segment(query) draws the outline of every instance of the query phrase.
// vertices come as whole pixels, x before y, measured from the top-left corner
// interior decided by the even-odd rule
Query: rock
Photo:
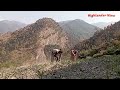
[[[86,59],[91,59],[93,57],[87,56]]]
[[[14,77],[9,78],[12,79],[17,79],[17,78],[13,76]]]
[[[100,53],[96,54],[93,55],[94,58],[99,57],[104,55]]]

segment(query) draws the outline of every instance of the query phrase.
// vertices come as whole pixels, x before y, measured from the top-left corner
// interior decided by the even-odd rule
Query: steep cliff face
[[[58,47],[66,51],[70,48],[70,43],[68,38],[66,34],[61,28],[58,23],[56,23],[53,19],[49,18],[43,18],[38,20],[34,23],[25,27],[10,34],[10,35],[6,40],[2,42],[2,46],[1,47],[2,51],[4,50],[6,55],[8,56],[10,60],[21,60],[19,59],[26,60],[34,60],[40,62],[44,60],[46,60],[46,52],[44,51],[51,52],[48,50],[43,49],[47,46],[56,46],[51,48],[57,48]],[[4,37],[4,36],[5,35],[1,36]],[[48,47],[50,48],[52,47]],[[3,56],[5,56],[4,54]],[[17,57],[19,58],[16,58]]]

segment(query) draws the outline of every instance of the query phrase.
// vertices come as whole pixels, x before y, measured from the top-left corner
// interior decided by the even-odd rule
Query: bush
[[[96,53],[98,54],[94,54],[93,57],[95,58],[103,56],[103,54],[101,53]]]
[[[98,53],[97,49],[91,49],[89,52],[89,56],[93,56],[94,54]]]
[[[119,40],[115,40],[111,43],[113,43],[113,45],[119,48],[120,46],[120,41]]]
[[[91,49],[89,50],[81,51],[80,54],[81,55],[85,57],[88,56],[92,56],[97,53],[98,53],[98,50],[96,49]]]
[[[107,48],[107,53],[105,54],[109,55],[113,55],[116,49],[116,47],[114,46],[110,47]]]
[[[115,50],[114,54],[119,55],[120,53],[120,49],[116,49],[118,50]]]
[[[107,50],[102,50],[101,49],[100,54],[105,55],[107,54]]]
[[[7,61],[1,62],[0,65],[0,69],[3,68],[7,68],[20,66],[20,62],[16,61],[9,60]]]
[[[81,54],[77,57],[81,59],[83,58],[87,58],[86,57],[84,54]]]

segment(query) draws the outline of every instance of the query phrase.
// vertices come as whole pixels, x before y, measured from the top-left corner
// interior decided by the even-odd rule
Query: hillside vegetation
[[[77,49],[79,53],[78,59],[76,61],[72,61],[70,58],[70,50],[73,49],[71,40],[64,30],[60,27],[59,23],[55,22],[53,19],[49,18],[44,18],[38,20],[34,23],[13,32],[10,32],[0,35],[0,78],[3,79],[111,79],[120,78],[120,21],[110,26],[107,26],[105,29],[96,31],[93,36],[92,36],[88,39],[87,40],[79,41],[79,43],[75,45],[74,49]],[[51,62],[50,56],[51,54],[52,49],[56,49],[54,48],[61,48],[63,51],[62,58],[60,62],[56,62],[56,61]],[[76,22],[78,21],[80,20],[76,20]]]
[[[98,31],[89,39],[88,40],[84,40],[84,41],[76,45],[75,48],[79,50],[81,54],[84,54],[86,56],[91,56],[95,57],[105,55],[112,55],[116,54],[116,55],[120,54],[120,22],[116,22],[116,23],[110,26],[106,26],[108,27],[103,30],[99,31]]]
[[[120,78],[120,55],[111,55],[113,56],[109,55],[111,56],[103,56],[98,58],[84,59],[80,59],[74,62],[73,63],[70,59],[58,62],[49,62],[42,64],[27,66],[19,66],[19,67],[12,64],[11,63],[7,63],[3,64],[4,66],[4,68],[0,69],[0,78],[3,79],[116,79]],[[11,64],[12,67],[8,67],[9,65],[10,64]],[[1,67],[1,63],[0,65]]]

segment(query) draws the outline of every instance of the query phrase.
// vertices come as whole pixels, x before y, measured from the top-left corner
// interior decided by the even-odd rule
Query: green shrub
[[[20,62],[18,61],[13,61],[9,60],[7,61],[1,62],[0,64],[0,68],[7,68],[20,66]]]
[[[105,55],[107,54],[107,50],[102,50],[101,49],[100,54]]]
[[[89,56],[93,56],[94,54],[98,53],[97,49],[91,49],[89,52]]]
[[[110,47],[107,48],[107,53],[105,54],[112,55],[113,55],[116,49],[116,47],[114,46]]]
[[[103,54],[101,53],[96,53],[98,54],[94,54],[93,57],[95,58],[103,56]]]
[[[80,52],[80,55],[83,55],[88,56],[89,54],[89,50],[84,50]]]
[[[97,49],[91,49],[89,50],[85,50],[80,52],[80,55],[88,56],[92,56],[97,53],[98,53]]]

